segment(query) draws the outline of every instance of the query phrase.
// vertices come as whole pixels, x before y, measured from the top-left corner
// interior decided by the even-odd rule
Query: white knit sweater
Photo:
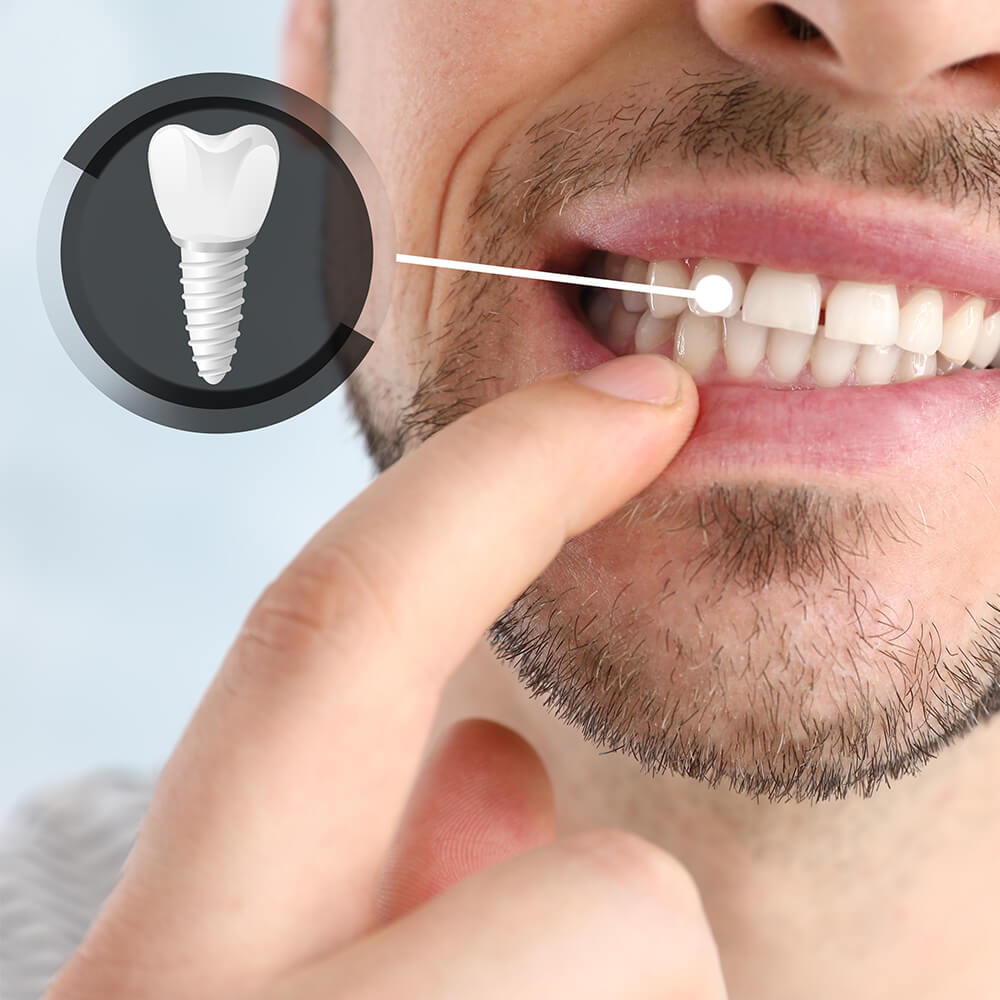
[[[37,1000],[80,941],[116,882],[151,797],[157,774],[122,770],[98,770],[85,773],[58,784],[45,787],[24,798],[0,824],[0,1000]]]

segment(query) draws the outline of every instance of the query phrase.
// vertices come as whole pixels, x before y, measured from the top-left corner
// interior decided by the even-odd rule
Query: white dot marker
[[[699,280],[695,287],[694,303],[706,314],[720,315],[725,312],[733,302],[734,294],[733,286],[727,278],[718,274],[709,274]]]

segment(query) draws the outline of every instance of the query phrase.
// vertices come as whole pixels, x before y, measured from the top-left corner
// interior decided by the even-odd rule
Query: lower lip
[[[781,467],[847,474],[941,460],[942,452],[1000,415],[1000,372],[961,369],[950,374],[879,386],[847,386],[833,389],[785,390],[729,382],[699,384],[699,415],[691,435],[670,467],[672,478],[716,478],[725,473],[765,467],[770,473]],[[548,324],[558,350],[577,370],[593,367],[616,356],[596,340],[565,300],[559,295],[549,297]]]
[[[718,473],[732,468],[789,466],[814,468],[841,473],[857,473],[899,464],[912,465],[927,461],[940,462],[942,450],[955,445],[963,435],[989,419],[1000,406],[1000,384],[995,374],[961,370],[945,376],[934,376],[899,384],[794,391],[747,386],[709,384],[699,387],[700,412],[693,433],[672,467],[673,472]]]

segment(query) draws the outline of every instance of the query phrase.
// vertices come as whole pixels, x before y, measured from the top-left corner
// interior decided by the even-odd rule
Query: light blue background
[[[119,408],[92,387],[65,356],[42,308],[34,265],[39,211],[52,174],[69,145],[105,108],[142,86],[186,72],[233,71],[279,79],[279,44],[284,15],[282,0],[173,0],[164,4],[116,0],[0,0],[0,288],[3,321],[0,387],[0,815],[25,791],[99,765],[154,767],[166,760],[254,598],[316,529],[368,483],[373,473],[341,390],[304,414],[275,427],[238,435],[196,435],[157,426]]]

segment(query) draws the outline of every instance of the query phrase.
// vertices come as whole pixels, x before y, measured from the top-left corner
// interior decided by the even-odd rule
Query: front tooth
[[[968,359],[971,363],[980,368],[985,368],[990,365],[1000,350],[1000,313],[995,313],[984,321],[983,328]]]
[[[782,272],[764,267],[757,267],[746,286],[741,317],[746,322],[811,335],[815,334],[818,326],[822,297],[820,282],[815,274]]]
[[[942,341],[939,350],[943,356],[960,365],[968,360],[984,325],[985,300],[978,298],[972,298],[962,305],[957,312],[947,319],[944,324]]]
[[[791,382],[798,376],[809,359],[814,336],[796,331],[778,328],[769,331],[766,353],[767,359],[774,375],[780,382]]]
[[[715,356],[722,346],[723,322],[719,317],[700,317],[687,310],[679,318],[676,332],[673,358],[693,376],[697,376],[707,371]]]
[[[646,278],[647,282],[654,285],[684,289],[688,287],[691,280],[688,266],[681,260],[652,261],[649,265]],[[657,294],[648,296],[648,309],[655,318],[665,319],[679,316],[688,306],[684,298]]]
[[[935,354],[941,346],[943,332],[943,302],[941,294],[934,290],[922,290],[912,297],[900,310],[899,330],[896,342],[902,349],[919,354]]]
[[[621,280],[630,283],[646,283],[648,268],[648,263],[639,258],[629,257],[625,263]],[[646,309],[648,294],[640,292],[626,291],[622,293],[622,302],[628,311],[634,313],[643,313]]]
[[[861,345],[853,342],[832,339],[827,336],[824,326],[820,326],[814,336],[810,354],[810,366],[814,380],[819,386],[830,388],[841,385],[847,378],[857,358]]]
[[[738,268],[730,262],[718,259],[704,259],[696,267],[690,281],[690,289],[695,289],[700,280],[710,275],[718,275],[728,281],[733,290],[733,300],[728,309],[721,313],[707,313],[696,304],[694,299],[688,300],[688,305],[692,312],[700,316],[717,315],[726,318],[736,316],[742,308],[746,284]]]
[[[935,375],[937,367],[937,354],[921,354],[903,350],[895,374],[895,381],[899,383],[906,382],[926,376]]]
[[[829,294],[825,308],[827,337],[831,340],[883,346],[895,345],[899,331],[900,313],[895,285],[880,285],[849,281],[842,281],[837,283]]]
[[[747,377],[753,374],[766,354],[768,335],[768,327],[746,323],[736,315],[724,320],[724,350],[728,368],[731,373],[739,377]]]
[[[635,332],[635,353],[653,353],[664,344],[673,340],[676,330],[677,323],[676,319],[655,317],[651,312],[645,312],[639,320]]]
[[[856,380],[859,385],[874,385],[889,384],[898,367],[902,349],[896,346],[863,345],[860,350],[855,365]]]

